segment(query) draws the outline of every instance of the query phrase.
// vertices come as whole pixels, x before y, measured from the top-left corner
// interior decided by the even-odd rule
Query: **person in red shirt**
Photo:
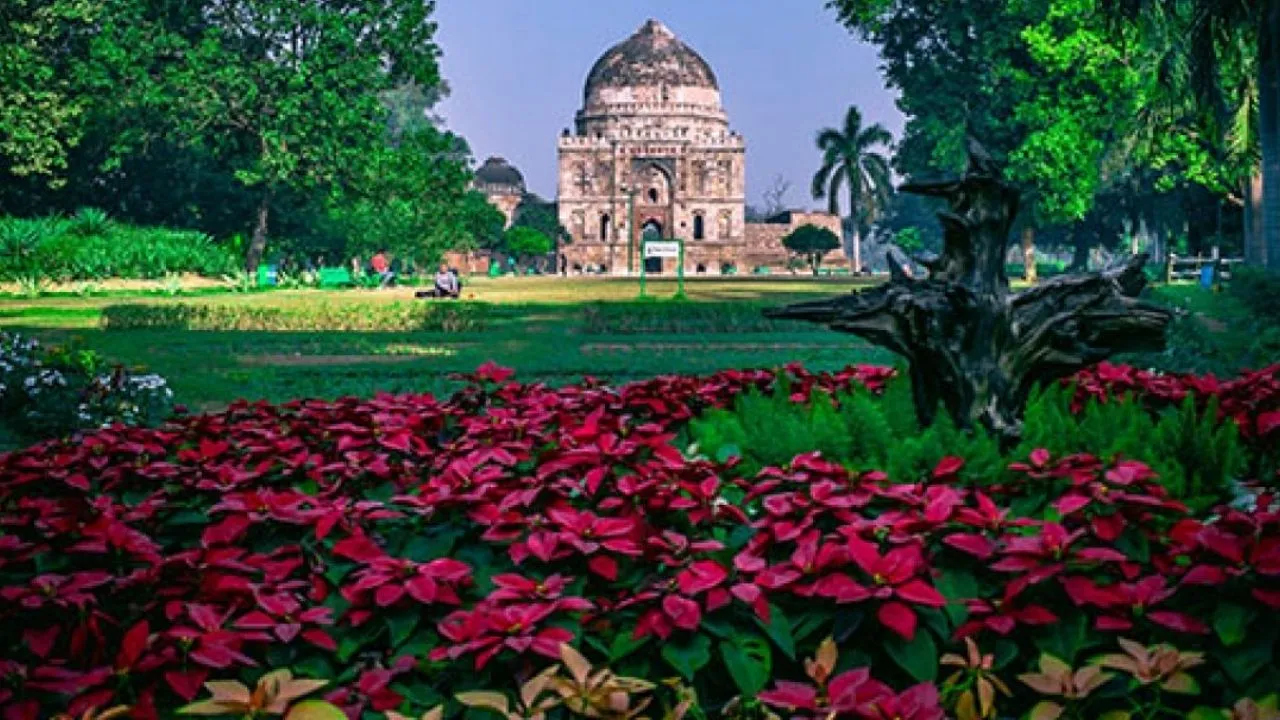
[[[370,260],[372,271],[380,277],[380,287],[387,287],[394,282],[394,274],[391,270],[389,258],[385,249],[380,249]]]

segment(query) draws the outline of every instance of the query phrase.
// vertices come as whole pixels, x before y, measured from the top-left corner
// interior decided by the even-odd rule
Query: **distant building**
[[[489,157],[475,173],[473,187],[487,196],[491,203],[502,212],[506,218],[506,226],[510,227],[516,216],[516,212],[527,194],[525,182],[521,173],[501,157]]]
[[[758,223],[746,223],[746,249],[743,260],[753,267],[761,265],[774,267],[787,264],[788,252],[782,245],[782,239],[799,227],[810,224],[830,230],[838,238],[842,238],[842,223],[840,217],[832,213],[797,210],[787,210],[775,214]],[[848,259],[839,248],[825,255],[821,264],[827,266],[848,266]]]
[[[762,223],[745,223],[745,139],[731,128],[722,105],[717,79],[709,64],[661,23],[650,19],[634,34],[606,51],[589,70],[573,130],[566,129],[559,139],[556,213],[572,240],[561,248],[569,265],[603,267],[615,274],[638,271],[645,261],[649,272],[674,272],[676,258],[641,258],[641,239],[680,238],[685,241],[685,271],[716,273],[729,264],[746,273],[758,266],[784,267],[789,257],[780,239],[800,224],[813,223],[842,234],[838,216],[789,210]],[[475,184],[512,223],[528,194],[520,172],[500,158],[489,158],[477,171]]]

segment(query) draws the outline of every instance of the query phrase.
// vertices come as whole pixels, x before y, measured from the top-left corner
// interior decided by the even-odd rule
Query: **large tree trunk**
[[[1261,216],[1260,207],[1262,199],[1262,177],[1260,171],[1242,183],[1243,213],[1243,253],[1246,264],[1256,266],[1263,266],[1266,253],[1261,230]]]
[[[1036,262],[1035,243],[1035,231],[1033,227],[1028,226],[1023,229],[1021,237],[1021,241],[1024,266],[1024,280],[1032,284],[1036,283],[1038,278]]]
[[[861,252],[860,229],[855,219],[852,230],[852,253],[853,273],[856,275],[862,271]]]
[[[1263,252],[1262,264],[1273,272],[1280,273],[1280,2],[1264,2],[1260,11],[1259,46],[1259,99],[1260,121],[1259,131],[1262,160],[1263,200],[1260,208]]]
[[[910,277],[889,257],[891,282],[831,299],[803,302],[766,311],[767,317],[824,323],[836,331],[858,335],[903,356],[908,362],[916,413],[922,424],[930,424],[941,407],[960,428],[985,427],[1009,443],[1017,439],[1027,399],[1034,386],[1061,378],[1119,352],[1162,348],[1170,310],[1137,299],[1147,281],[1143,271],[1146,255],[1133,256],[1124,264],[1091,274],[1056,277],[1027,290],[1012,294],[1005,271],[1009,234],[1018,206],[1019,191],[1001,180],[996,164],[976,142],[970,141],[970,168],[960,181],[903,185],[903,191],[946,198],[951,208],[938,214],[945,230],[942,255],[925,263],[930,273],[924,280]]]
[[[267,189],[260,199],[256,214],[254,229],[246,256],[246,267],[249,273],[255,273],[263,258],[267,242],[269,217],[271,197],[271,192]]]

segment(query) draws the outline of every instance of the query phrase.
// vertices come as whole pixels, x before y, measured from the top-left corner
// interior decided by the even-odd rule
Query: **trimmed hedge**
[[[358,304],[322,302],[308,305],[270,306],[244,304],[190,303],[162,304],[126,304],[107,306],[102,312],[102,327],[107,330],[163,329],[175,330],[273,332],[347,331],[380,332],[432,331],[449,332],[475,332],[483,329],[488,315],[485,305],[470,303],[399,302]]]
[[[778,302],[689,303],[664,300],[658,301],[627,303],[595,303],[583,307],[583,324],[585,333],[608,335],[704,333],[758,333],[781,332],[803,328],[803,324],[792,321],[778,321],[765,318],[762,313],[765,308],[778,306]]]

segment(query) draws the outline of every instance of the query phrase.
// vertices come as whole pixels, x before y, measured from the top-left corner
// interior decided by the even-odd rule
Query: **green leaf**
[[[681,641],[668,641],[663,647],[661,653],[663,659],[680,673],[687,681],[692,681],[697,671],[708,664],[711,658],[711,641],[707,636],[700,634],[695,634]]]
[[[749,635],[731,640],[725,640],[720,643],[720,652],[730,675],[739,689],[745,697],[754,697],[764,689],[770,677],[772,668],[772,655],[769,643],[759,636]]]
[[[452,552],[457,539],[464,534],[464,530],[458,526],[444,526],[444,528],[422,535],[415,535],[406,544],[400,555],[415,562],[423,562],[444,557],[452,557]]]
[[[1043,635],[1036,639],[1035,644],[1038,649],[1061,659],[1069,664],[1073,664],[1080,651],[1085,648],[1088,631],[1085,614],[1077,613],[1061,619],[1057,623],[1047,626]]]
[[[896,634],[891,634],[884,644],[885,650],[894,661],[918,682],[931,682],[937,678],[939,656],[936,645],[931,634],[922,628],[916,632],[914,639],[908,642]]]
[[[717,449],[715,456],[715,460],[719,463],[727,463],[731,458],[742,457],[742,451],[736,444],[726,444]]]
[[[947,604],[944,609],[952,624],[952,630],[964,623],[968,616],[968,612],[963,600],[979,597],[980,593],[977,581],[971,573],[962,570],[948,569],[942,571],[935,584],[936,589],[946,598]]]
[[[1216,607],[1212,620],[1212,625],[1218,637],[1225,647],[1234,647],[1244,641],[1247,635],[1247,628],[1254,616],[1254,612],[1250,609],[1234,603],[1221,603]]]
[[[1187,715],[1187,720],[1229,720],[1229,714],[1219,709],[1204,707],[1197,707]]]
[[[305,658],[292,664],[291,669],[300,677],[322,679],[329,679],[333,677],[334,670],[327,658],[321,655],[310,655]]]
[[[627,656],[647,643],[650,636],[646,636],[639,639],[632,638],[633,633],[629,631],[625,631],[620,633],[614,637],[608,650],[608,656],[611,662],[615,662]]]
[[[418,625],[421,615],[416,612],[400,612],[387,615],[385,619],[393,648],[401,645],[411,636]]]
[[[757,617],[756,622],[787,657],[793,661],[797,658],[794,640],[791,631],[790,621],[776,605],[770,604],[770,621],[766,624]]]
[[[1218,659],[1225,673],[1238,685],[1247,685],[1258,672],[1272,661],[1271,639],[1265,636],[1259,637],[1255,635],[1250,637],[1248,642],[1238,646],[1231,651],[1218,654]]]

